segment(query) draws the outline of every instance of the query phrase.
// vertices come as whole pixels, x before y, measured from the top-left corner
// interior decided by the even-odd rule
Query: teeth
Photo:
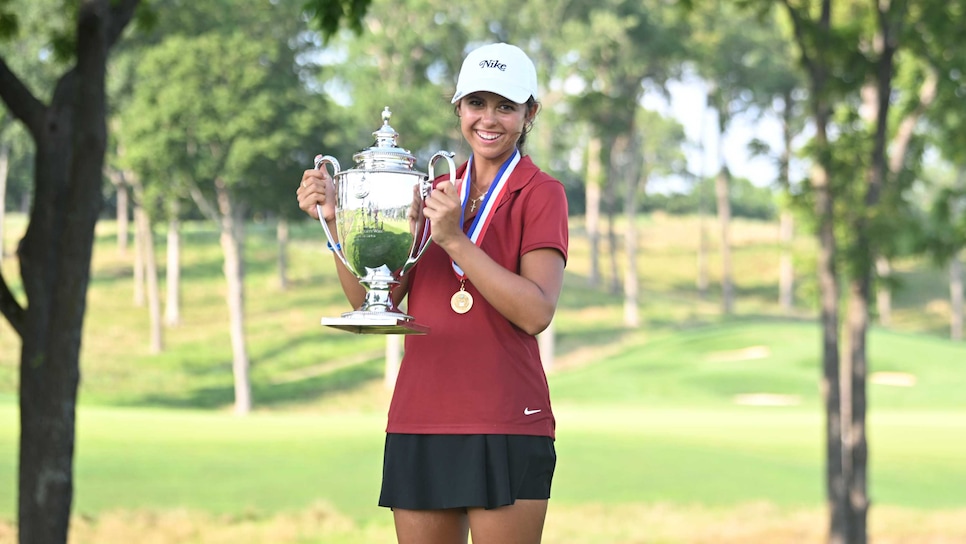
[[[498,138],[500,134],[494,133],[486,133],[478,131],[477,133],[482,139],[489,140],[494,140]]]

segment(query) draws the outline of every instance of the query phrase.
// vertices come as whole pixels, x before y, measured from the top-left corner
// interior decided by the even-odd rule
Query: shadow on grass
[[[383,363],[380,358],[375,358],[345,366],[332,365],[337,368],[298,379],[269,383],[263,380],[253,381],[251,391],[254,407],[267,408],[293,404],[309,403],[333,394],[349,392],[361,388],[374,380],[382,379]],[[192,409],[219,409],[231,407],[235,401],[233,384],[204,387],[184,391],[180,394],[149,394],[125,403],[129,406]]]
[[[262,407],[284,404],[301,404],[315,402],[331,394],[353,391],[383,377],[384,349],[377,343],[361,341],[358,336],[344,333],[311,330],[300,334],[288,335],[281,333],[269,340],[249,345],[248,351],[250,362],[249,374],[254,405]],[[125,406],[214,409],[233,406],[235,399],[232,358],[229,346],[219,344],[213,349],[210,339],[203,339],[151,357],[149,363],[151,375],[172,377],[173,382],[164,387],[151,387],[146,381],[120,401]]]
[[[585,349],[589,347],[597,347],[610,346],[620,342],[624,337],[633,332],[623,328],[615,327],[608,328],[598,328],[558,333],[555,338],[556,342],[555,351],[562,356],[578,349]]]
[[[590,285],[588,276],[567,271],[557,307],[578,310],[593,307],[604,306],[617,303],[621,300],[622,295],[609,293],[604,285],[594,286]]]

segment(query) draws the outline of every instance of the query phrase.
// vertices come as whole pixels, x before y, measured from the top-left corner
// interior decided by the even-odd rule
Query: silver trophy
[[[314,166],[319,169],[331,164],[336,192],[336,233],[332,233],[322,216],[322,206],[318,206],[319,217],[330,247],[341,261],[367,290],[365,300],[360,308],[337,317],[321,319],[323,325],[361,334],[424,334],[429,332],[428,327],[414,322],[413,317],[398,310],[392,301],[391,292],[402,276],[415,265],[431,242],[428,223],[422,212],[423,201],[428,196],[435,178],[434,165],[440,157],[448,162],[451,182],[455,183],[456,166],[451,152],[439,151],[430,160],[427,174],[414,170],[415,159],[410,152],[396,145],[398,134],[389,124],[391,113],[387,106],[382,113],[383,126],[373,133],[375,145],[352,155],[357,167],[343,172],[335,157],[318,155]]]

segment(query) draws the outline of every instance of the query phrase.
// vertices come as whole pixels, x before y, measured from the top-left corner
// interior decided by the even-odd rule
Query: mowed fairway
[[[291,287],[283,291],[275,285],[273,232],[254,228],[249,249],[249,341],[256,412],[246,417],[232,416],[230,362],[216,237],[207,230],[187,231],[183,325],[166,330],[166,350],[158,356],[147,353],[146,311],[131,304],[130,257],[119,256],[108,233],[98,239],[82,363],[83,379],[77,431],[73,544],[154,543],[392,543],[391,513],[377,506],[387,392],[382,383],[383,340],[322,329],[317,318],[343,310],[328,261],[318,264],[323,244],[316,230],[296,230],[291,259]],[[582,242],[577,231],[556,326],[557,356],[549,377],[557,420],[558,464],[544,542],[553,543],[820,543],[825,532],[824,415],[819,392],[819,328],[812,318],[775,313],[767,274],[742,276],[738,305],[751,311],[725,319],[717,316],[714,302],[691,295],[687,247],[649,246],[643,256],[642,326],[634,331],[622,328],[620,298],[585,286]],[[966,346],[926,334],[873,329],[870,339],[869,417],[871,528],[874,543],[966,543],[966,371]],[[16,364],[19,347],[6,324],[0,327],[0,491],[0,529],[0,543],[15,543],[17,439]],[[769,271],[771,225],[740,224],[738,264],[749,271]],[[646,240],[663,240],[691,226],[676,219],[645,219]],[[910,329],[936,331],[935,316],[923,315]],[[896,314],[913,320],[917,309],[899,307]],[[16,277],[9,259],[3,263],[8,278]]]

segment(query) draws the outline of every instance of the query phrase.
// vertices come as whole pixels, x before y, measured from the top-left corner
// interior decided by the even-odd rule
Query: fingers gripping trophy
[[[334,171],[332,175],[336,190],[336,233],[332,232],[323,217],[321,206],[317,205],[319,217],[330,247],[341,261],[366,289],[365,300],[359,308],[338,317],[322,318],[323,325],[361,334],[426,334],[429,329],[395,307],[391,295],[392,290],[402,276],[417,263],[431,242],[429,225],[422,212],[423,202],[431,190],[435,164],[440,159],[445,159],[449,167],[450,181],[455,183],[456,166],[451,151],[438,151],[429,161],[427,174],[415,170],[415,157],[397,144],[398,134],[389,124],[391,113],[387,106],[382,113],[382,126],[373,133],[375,144],[353,155],[356,168],[343,171],[335,157],[319,155],[315,160],[316,170],[332,166]]]

